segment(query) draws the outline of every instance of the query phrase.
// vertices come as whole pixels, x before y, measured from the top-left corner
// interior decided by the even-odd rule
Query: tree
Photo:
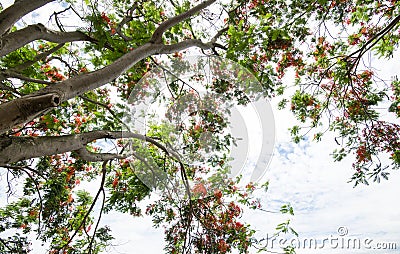
[[[235,248],[244,253],[252,244],[254,231],[239,219],[243,210],[238,203],[259,209],[258,201],[250,195],[257,187],[250,183],[240,189],[236,186],[237,179],[227,179],[226,151],[233,140],[229,135],[222,135],[227,123],[204,108],[193,112],[193,120],[180,130],[186,146],[183,150],[192,154],[201,149],[199,139],[206,130],[213,135],[212,139],[220,154],[207,160],[195,158],[203,162],[200,166],[184,160],[174,149],[165,125],[152,125],[145,135],[132,132],[122,119],[126,110],[120,102],[112,106],[110,89],[114,89],[122,100],[127,100],[130,95],[137,99],[152,95],[137,81],[159,62],[153,55],[174,53],[173,57],[180,59],[180,50],[196,46],[204,50],[226,48],[217,42],[227,29],[216,30],[207,44],[194,37],[209,35],[200,27],[194,30],[193,19],[201,11],[200,18],[205,20],[213,15],[203,10],[216,1],[206,1],[192,7],[189,3],[138,1],[134,3],[113,0],[113,8],[107,9],[106,2],[94,3],[60,2],[64,9],[52,15],[56,27],[51,29],[41,24],[33,24],[23,27],[14,25],[20,18],[42,6],[57,1],[17,1],[1,13],[1,28],[2,84],[0,164],[12,178],[9,182],[9,194],[13,195],[17,179],[24,181],[23,196],[0,210],[3,233],[18,228],[19,232],[1,239],[1,252],[24,253],[29,250],[28,233],[35,232],[39,240],[49,243],[49,253],[98,253],[110,244],[113,238],[108,227],[99,227],[100,218],[94,219],[94,204],[101,202],[100,214],[113,210],[138,216],[145,213],[153,217],[155,226],[166,225],[166,251],[170,253],[189,253],[193,251],[212,253],[225,253]],[[168,85],[175,97],[188,98],[196,92],[187,84],[178,84],[176,79]],[[152,187],[160,187],[165,193],[142,213],[139,202],[152,194]],[[93,198],[87,191],[76,190],[78,185],[100,178],[100,186]],[[168,179],[162,177],[175,175],[182,184],[184,191],[171,194],[171,186],[165,186]],[[116,151],[112,153],[102,152],[95,142],[103,139],[115,140]],[[217,169],[206,183],[199,175],[208,171],[210,166]],[[71,31],[66,31],[64,18],[72,17],[76,24]],[[222,89],[229,84],[221,82],[214,90]],[[176,116],[177,112],[172,106],[170,113]],[[123,154],[122,150],[130,150],[131,154]],[[287,214],[292,210],[282,210]]]
[[[189,1],[92,1],[18,0],[0,13],[1,98],[0,111],[0,165],[15,179],[24,179],[23,197],[0,209],[1,231],[20,227],[23,233],[0,239],[0,251],[26,252],[29,241],[25,236],[30,232],[36,232],[40,240],[50,242],[50,253],[98,253],[112,241],[109,227],[100,228],[92,213],[95,203],[102,197],[101,212],[116,210],[138,216],[142,213],[138,204],[153,191],[134,172],[134,168],[162,168],[166,176],[178,176],[186,191],[177,202],[167,194],[146,209],[146,213],[153,216],[155,225],[166,225],[166,251],[173,253],[226,253],[235,248],[244,254],[255,242],[253,229],[239,221],[242,212],[238,202],[256,209],[262,209],[251,194],[257,187],[251,183],[238,190],[236,180],[228,180],[210,193],[207,184],[199,180],[193,187],[187,184],[209,167],[215,169],[219,181],[226,179],[228,149],[234,138],[222,134],[228,123],[205,110],[197,110],[192,121],[181,129],[186,151],[193,153],[199,149],[201,133],[210,132],[220,153],[199,166],[184,162],[171,146],[164,125],[150,125],[148,133],[141,135],[122,128],[125,109],[120,103],[110,104],[111,88],[121,100],[127,100],[133,90],[138,97],[148,92],[138,82],[148,71],[160,65],[159,55],[167,55],[174,61],[182,57],[182,51],[196,46],[205,54],[220,55],[245,67],[258,79],[263,89],[256,92],[265,97],[283,96],[285,88],[281,80],[287,70],[294,70],[296,78],[296,92],[283,97],[279,107],[289,107],[303,126],[295,125],[291,130],[295,142],[299,142],[308,132],[315,132],[314,139],[319,141],[327,130],[335,131],[340,148],[333,154],[336,161],[351,153],[356,153],[355,170],[352,180],[357,184],[388,177],[387,166],[380,160],[387,152],[395,169],[400,164],[399,127],[396,122],[380,118],[378,106],[387,105],[395,120],[399,117],[399,81],[386,85],[366,62],[365,53],[372,52],[378,57],[391,58],[398,46],[399,4],[395,1],[266,1],[262,0],[217,2],[210,0],[194,4]],[[59,4],[64,8],[50,16],[56,25],[50,28],[40,24],[21,25],[17,23],[22,17],[48,4]],[[224,80],[215,80],[209,90],[246,105],[243,93]],[[196,93],[189,85],[175,81],[167,84],[174,98]],[[94,198],[84,191],[74,191],[81,181],[87,181],[101,178],[100,187]],[[114,153],[102,152],[94,141],[116,140]],[[133,160],[121,152],[128,147],[134,148]],[[281,224],[277,231],[290,232],[286,224]],[[9,193],[13,192],[13,180],[9,181]],[[289,207],[282,212],[293,213]]]

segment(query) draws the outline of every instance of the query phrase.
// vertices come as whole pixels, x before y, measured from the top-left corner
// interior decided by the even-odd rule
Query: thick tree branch
[[[175,156],[164,146],[152,138],[140,134],[129,132],[92,131],[87,133],[75,134],[60,136],[21,137],[8,137],[0,138],[0,165],[3,165],[23,160],[73,151],[79,151],[79,154],[90,160],[94,157],[89,152],[85,153],[82,149],[86,149],[86,145],[94,140],[103,139],[135,138],[152,144],[161,149],[169,155]],[[103,155],[99,154],[100,158]],[[113,158],[116,158],[114,154]]]
[[[42,24],[34,24],[36,25],[31,25],[24,28],[15,32],[8,34],[0,38],[0,56],[4,56],[25,45],[33,41],[40,39],[46,40],[52,42],[59,43],[63,43],[77,41],[87,41],[94,42],[95,40],[87,35],[83,33],[78,31],[70,32],[63,32],[55,31],[48,29]]]
[[[164,32],[173,26],[189,18],[194,15],[198,12],[216,2],[216,0],[207,0],[209,1],[205,1],[200,4],[181,14],[165,21],[156,29],[150,41],[152,43],[161,43],[162,41],[162,36]]]
[[[18,0],[20,1],[15,1],[15,3],[0,13],[0,36],[5,34],[18,20],[27,14],[47,4],[48,3],[55,1],[56,0]]]
[[[10,123],[9,118],[0,122],[0,135],[11,129],[14,126],[34,119],[37,115],[43,111],[43,108],[38,108],[34,101],[26,101],[28,97],[50,94],[55,94],[59,96],[60,103],[85,93],[86,92],[97,88],[112,81],[127,70],[133,66],[142,59],[155,54],[163,54],[170,53],[185,49],[194,46],[198,46],[203,49],[210,48],[212,45],[196,40],[188,40],[173,45],[153,44],[148,43],[125,55],[118,59],[113,63],[101,69],[88,73],[76,76],[67,80],[60,82],[42,89],[32,94],[18,98],[10,102],[6,103],[0,105],[0,114],[13,111],[15,115]],[[22,103],[31,103],[29,107],[31,110],[29,115],[25,112],[21,112],[15,106]],[[49,104],[49,108],[54,106]]]
[[[147,43],[128,53],[118,59],[111,64],[93,72],[83,74],[44,88],[30,95],[24,96],[14,100],[13,103],[5,103],[0,105],[0,113],[11,111],[16,113],[11,122],[10,121],[0,121],[0,135],[10,130],[13,126],[33,120],[39,114],[43,114],[43,109],[31,110],[30,115],[27,115],[26,112],[20,112],[15,106],[19,104],[24,103],[25,99],[34,96],[49,94],[57,94],[61,103],[77,96],[82,95],[86,92],[97,88],[112,81],[120,75],[132,67],[141,60],[149,56],[157,54],[164,54],[179,51],[193,46],[197,46],[203,49],[213,48],[213,44],[209,43],[204,43],[199,40],[188,40],[172,45],[165,45],[161,43]],[[178,22],[183,20],[198,12],[200,10],[215,2],[215,0],[209,0],[172,19],[165,21],[155,33],[159,33],[160,31],[164,31]],[[31,101],[30,109],[35,109],[36,105]]]
[[[213,48],[215,46],[211,43],[203,43],[202,41],[194,39],[189,39],[184,41],[169,45],[161,45],[159,50],[158,51],[159,54],[168,54],[180,51],[181,50],[191,47],[196,46],[204,50]]]
[[[14,126],[34,119],[44,109],[38,109],[33,101],[26,101],[27,97],[49,94],[57,94],[61,103],[67,100],[83,94],[88,91],[95,89],[110,82],[116,78],[134,65],[139,61],[144,58],[151,55],[156,54],[160,46],[153,44],[146,44],[142,46],[118,59],[113,63],[101,69],[73,77],[62,82],[47,87],[29,95],[18,98],[10,102],[1,104],[0,107],[0,114],[7,112],[13,112],[15,116],[10,123],[9,118],[0,120],[0,134],[4,133]],[[15,106],[22,103],[26,104],[28,102],[32,102],[29,106],[32,110],[30,116],[24,112],[19,112],[19,108]]]
[[[16,125],[20,124],[22,119],[30,119],[36,117],[38,113],[49,108],[55,107],[60,104],[60,97],[55,93],[50,93],[46,94],[27,97],[24,97],[24,100],[16,99],[5,103],[0,105],[0,129],[10,129]]]
[[[78,154],[78,155],[82,160],[87,161],[96,162],[101,161],[105,161],[117,159],[123,159],[127,157],[126,155],[122,155],[113,153],[97,153],[89,152],[86,148],[82,148],[76,151]]]

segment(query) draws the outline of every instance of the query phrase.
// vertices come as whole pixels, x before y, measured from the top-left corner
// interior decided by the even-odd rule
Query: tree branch
[[[189,18],[194,15],[198,12],[212,4],[217,0],[207,0],[185,12],[179,15],[167,20],[160,25],[155,31],[150,41],[152,43],[161,43],[162,41],[162,36],[164,32],[173,26]]]
[[[94,198],[90,207],[87,211],[76,230],[75,231],[68,240],[61,248],[60,250],[65,250],[65,247],[69,245],[77,234],[81,228],[86,222],[86,221],[90,214],[93,210],[95,205],[96,204],[99,197],[100,193],[103,193],[103,198],[106,196],[104,194],[104,187],[106,179],[106,168],[108,161],[104,161],[102,165],[102,176],[100,186],[95,197]],[[101,211],[102,209],[103,211],[104,200],[105,199],[103,199],[103,203]],[[94,234],[96,234],[96,231],[94,231]],[[59,252],[63,253],[65,251]]]
[[[396,26],[400,21],[400,15],[398,15],[383,29],[372,37],[357,50],[352,53],[346,57],[346,59],[350,59],[354,57],[354,55],[358,54],[355,58],[354,62],[349,70],[350,73],[351,69],[357,70],[358,63],[359,63],[363,55],[379,42],[386,34],[390,32],[390,30]]]
[[[89,152],[85,147],[75,151],[79,154],[78,155],[82,160],[87,161],[95,162],[112,160],[117,159],[124,159],[128,156],[112,153],[97,153]]]
[[[11,70],[15,72],[19,72],[24,70],[32,65],[37,62],[45,59],[49,56],[54,53],[58,50],[62,48],[65,44],[66,43],[62,43],[48,50],[37,55],[31,60],[29,60],[11,69]]]
[[[18,20],[27,14],[47,4],[48,3],[56,1],[54,0],[18,0],[20,1],[15,1],[15,3],[0,13],[0,35],[4,35]]]
[[[78,96],[82,99],[89,102],[102,107],[106,109],[120,124],[124,125],[125,129],[126,128],[129,132],[130,130],[129,126],[122,121],[117,115],[107,104],[99,102],[95,100],[93,100],[85,96]]]
[[[3,78],[0,74],[0,90],[9,91],[15,94],[16,95],[21,95],[21,94],[18,90],[13,87],[9,86],[2,82],[5,78]]]
[[[9,246],[8,245],[8,241],[4,240],[1,238],[0,237],[0,242],[4,247],[10,251],[11,254],[12,252],[16,251],[15,249]]]
[[[47,28],[42,24],[37,24],[33,25],[30,25],[22,29],[12,33],[6,35],[0,38],[0,56],[4,56],[25,45],[33,41],[40,39],[46,40],[52,42],[59,43],[63,43],[77,41],[87,41],[94,42],[95,40],[82,32],[77,31],[71,32],[64,32],[54,31]]]
[[[26,120],[37,117],[37,114],[44,110],[58,106],[60,103],[60,97],[55,93],[48,93],[48,94],[25,97],[24,95],[24,100],[15,99],[11,101],[4,103],[0,105],[0,129],[10,129],[16,125],[20,124],[22,119]]]
[[[66,44],[58,44],[57,46],[52,48],[49,50],[39,54],[34,57],[33,60],[29,60],[19,65],[5,71],[0,71],[0,82],[1,82],[9,77],[11,78],[15,78],[26,81],[31,82],[42,84],[50,85],[51,84],[55,84],[48,81],[39,80],[26,77],[19,73],[35,63],[44,59],[58,50],[64,46]],[[13,92],[14,94],[21,95],[21,94],[17,89],[10,87],[7,86],[1,83],[0,84],[0,89],[5,90],[7,90]]]
[[[30,78],[23,75],[12,70],[7,70],[3,71],[0,71],[0,81],[1,81],[8,78],[14,78],[29,82],[37,83],[39,84],[52,85],[55,83],[48,81],[42,80]]]
[[[73,77],[67,80],[49,86],[29,95],[18,98],[11,102],[5,103],[0,105],[0,113],[13,111],[15,114],[13,121],[9,122],[10,119],[6,119],[0,122],[0,135],[6,132],[14,126],[32,120],[44,110],[37,108],[34,101],[26,101],[27,97],[49,94],[57,94],[61,103],[75,97],[83,94],[88,91],[95,89],[105,84],[110,82],[130,68],[142,59],[154,54],[163,54],[170,53],[185,49],[193,46],[197,46],[203,49],[207,49],[212,47],[212,45],[196,40],[188,40],[172,45],[146,44],[127,54],[118,59],[113,63],[101,69],[88,73]],[[19,109],[14,107],[19,103],[30,103],[31,113],[29,116],[23,112],[19,112]]]
[[[120,75],[132,67],[141,60],[152,55],[170,53],[186,49],[193,46],[197,46],[203,49],[208,49],[214,46],[210,43],[204,43],[199,40],[189,40],[171,45],[167,45],[154,43],[147,43],[124,55],[111,64],[100,69],[92,72],[79,75],[58,83],[44,88],[29,95],[18,98],[14,100],[14,104],[10,103],[5,103],[0,105],[0,111],[4,112],[11,111],[16,112],[15,116],[11,122],[7,121],[0,122],[0,135],[5,133],[14,126],[34,119],[38,114],[42,114],[44,110],[33,110],[29,116],[19,112],[15,105],[19,103],[25,103],[24,101],[27,97],[48,94],[57,94],[61,103],[75,97],[83,94],[86,92],[97,88],[112,81]],[[209,0],[191,9],[186,13],[176,16],[180,18],[173,18],[167,21],[167,25],[161,25],[166,29],[180,20],[186,19],[202,8],[205,8],[216,0]],[[35,109],[36,105],[32,103],[29,108]],[[164,30],[160,28],[158,32]]]
[[[87,144],[95,140],[108,138],[108,139],[131,138],[142,140],[150,143],[161,149],[167,154],[175,157],[175,154],[157,141],[149,137],[140,134],[129,132],[90,131],[86,133],[57,136],[24,137],[8,137],[0,138],[0,165],[3,165],[33,158],[63,153],[71,151],[79,151],[82,156],[89,156],[86,158],[94,158],[92,154],[86,153],[81,149],[86,147]]]
[[[202,41],[194,39],[189,39],[184,41],[169,45],[160,45],[160,49],[159,47],[158,53],[163,54],[168,54],[172,53],[191,47],[196,46],[204,50],[209,49],[211,49],[215,46],[211,43],[203,43]]]
[[[228,27],[226,27],[218,31],[216,35],[212,38],[210,42],[212,43],[216,43],[216,42],[220,36],[224,34],[224,33],[228,31]]]
[[[133,38],[126,36],[121,30],[124,25],[133,20],[133,16],[132,18],[133,13],[137,8],[138,7],[138,3],[134,3],[132,7],[127,10],[127,14],[118,25],[116,28],[116,30],[117,34],[121,36],[126,42],[134,40],[133,39]]]

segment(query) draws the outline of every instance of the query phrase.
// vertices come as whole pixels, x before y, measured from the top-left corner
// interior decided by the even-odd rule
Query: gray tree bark
[[[21,47],[22,47],[31,42],[40,39],[45,40],[51,42],[59,43],[63,43],[77,41],[92,41],[94,40],[82,32],[77,31],[73,32],[63,32],[55,31],[48,29],[42,24],[36,24],[34,25],[30,25],[22,29],[12,33],[5,35],[1,38],[0,57],[8,54]]]
[[[15,3],[0,13],[0,35],[4,35],[18,20],[27,14],[47,4],[48,3],[55,1],[56,0],[18,0],[20,1],[15,1]],[[1,43],[0,46],[1,48]]]
[[[34,93],[0,104],[0,135],[5,134],[14,127],[32,120],[63,102],[97,88],[110,82],[129,69],[141,60],[151,55],[172,53],[195,46],[208,50],[214,46],[214,42],[204,43],[199,40],[187,40],[171,45],[164,45],[161,39],[164,32],[171,27],[195,14],[215,2],[217,0],[209,0],[203,2],[184,13],[168,20],[161,24],[154,34],[149,42],[124,55],[111,64],[101,69],[70,78],[64,81],[50,85]],[[8,164],[27,159],[73,151],[77,151],[84,159],[97,161],[103,159],[118,158],[118,156],[110,154],[96,154],[90,153],[85,149],[86,144],[94,140],[104,138],[117,138],[123,135],[102,131],[93,132],[71,135],[52,137],[6,137],[0,138],[0,165]],[[0,56],[5,55],[26,44],[37,39],[43,39],[60,43],[81,40],[91,40],[88,36],[80,32],[69,32],[65,33],[52,31],[40,24],[29,26],[19,31],[8,34],[4,34],[20,17],[52,1],[48,0],[22,0],[17,2],[12,6],[0,13],[0,34],[4,35],[0,37]],[[130,132],[126,137],[130,137],[146,139]],[[166,151],[164,147],[150,140],[160,148]],[[12,75],[4,72],[3,76]],[[27,30],[31,33],[26,34]]]
[[[101,154],[89,153],[86,149],[86,145],[91,142],[100,139],[107,139],[132,138],[142,140],[153,144],[168,154],[172,153],[175,156],[172,151],[168,151],[165,147],[156,141],[146,136],[140,134],[129,132],[92,131],[86,133],[66,135],[62,136],[51,136],[29,137],[6,137],[0,139],[0,166],[7,164],[48,155],[59,154],[71,151],[77,151],[79,155],[83,156],[83,159],[87,159],[90,161],[100,161],[92,158],[99,158],[109,156],[108,159],[113,158],[120,158],[120,156],[115,154]]]

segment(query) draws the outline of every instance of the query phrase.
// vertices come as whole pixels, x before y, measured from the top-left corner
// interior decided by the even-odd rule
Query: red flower
[[[113,180],[112,185],[114,189],[117,187],[117,186],[119,182],[119,178],[117,177]]]
[[[222,194],[221,190],[216,190],[214,191],[214,195],[217,199],[221,199],[222,195]]]
[[[225,240],[221,239],[218,241],[218,248],[222,253],[226,253],[228,249],[229,246],[226,244]]]
[[[205,196],[207,193],[207,191],[205,187],[202,183],[197,183],[194,187],[192,191],[193,191],[194,194],[202,194],[200,195]]]
[[[102,11],[101,17],[105,22],[110,23],[110,18],[103,12]]]
[[[238,222],[235,223],[235,228],[238,229],[242,228],[244,225],[242,223]]]

